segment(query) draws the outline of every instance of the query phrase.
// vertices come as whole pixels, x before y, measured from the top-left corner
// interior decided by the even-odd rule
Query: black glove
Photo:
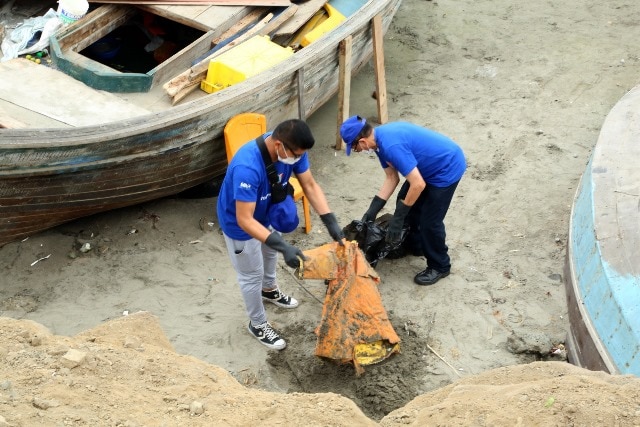
[[[345,244],[342,241],[345,237],[344,233],[339,225],[335,216],[333,213],[329,213],[320,215],[320,217],[334,241],[338,242],[342,247]]]
[[[387,244],[393,245],[397,244],[400,240],[403,227],[405,219],[411,208],[411,206],[406,206],[402,200],[398,200],[393,218],[391,220],[387,229],[386,234],[385,240]]]
[[[362,218],[362,222],[366,223],[370,221],[375,221],[376,217],[379,212],[386,204],[386,200],[383,199],[376,195],[373,199],[368,209]]]
[[[300,264],[299,258],[305,260],[307,259],[304,255],[301,250],[285,242],[281,235],[276,232],[272,232],[268,237],[265,242],[266,245],[282,253],[284,257],[286,264],[290,267],[295,268],[299,268]]]

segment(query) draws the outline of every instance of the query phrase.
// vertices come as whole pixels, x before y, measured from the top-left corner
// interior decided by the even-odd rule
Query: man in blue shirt
[[[426,269],[414,276],[414,282],[419,285],[432,285],[449,274],[451,267],[447,246],[444,220],[457,186],[466,169],[466,162],[462,149],[449,138],[434,131],[406,122],[392,122],[374,128],[361,116],[351,116],[340,127],[341,136],[346,145],[346,154],[350,155],[351,150],[358,152],[365,150],[376,154],[385,173],[385,179],[378,193],[372,201],[362,220],[373,221],[399,183],[399,173],[406,178],[398,193],[395,212],[387,230],[386,241],[393,245],[399,243],[405,220],[410,227],[405,243],[415,254],[424,255],[427,262]]]
[[[304,256],[301,250],[285,242],[280,233],[271,227],[277,218],[270,217],[269,212],[273,196],[272,187],[260,149],[256,141],[250,141],[242,146],[236,153],[229,164],[217,201],[217,216],[224,236],[230,259],[235,270],[250,321],[248,327],[249,332],[264,345],[271,349],[281,350],[286,347],[286,343],[267,321],[263,300],[284,308],[295,308],[298,304],[297,300],[283,293],[276,284],[276,272],[277,252],[282,253],[288,266],[297,268]],[[279,179],[278,185],[287,186],[290,176],[294,173],[311,205],[318,213],[333,239],[341,243],[344,236],[335,216],[330,210],[324,193],[311,174],[307,150],[313,147],[315,140],[307,124],[300,120],[288,120],[279,124],[273,132],[263,135],[264,144]]]

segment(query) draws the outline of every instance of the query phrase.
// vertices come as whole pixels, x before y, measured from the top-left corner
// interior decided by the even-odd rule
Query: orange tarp
[[[345,247],[335,242],[304,252],[307,259],[298,273],[299,277],[310,279],[328,279],[328,287],[323,306],[322,319],[315,331],[317,337],[316,356],[328,358],[341,363],[353,363],[358,375],[364,371],[361,365],[376,363],[399,351],[399,338],[392,326],[382,303],[378,287],[380,280],[379,276],[366,260],[364,255],[355,241],[351,242],[345,241]]]

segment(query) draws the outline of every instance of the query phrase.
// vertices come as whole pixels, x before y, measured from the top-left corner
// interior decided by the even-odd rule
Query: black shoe
[[[296,308],[298,305],[298,301],[294,298],[285,294],[277,288],[270,291],[266,291],[262,290],[262,298],[264,301],[268,301],[280,307],[285,308]]]
[[[417,274],[414,278],[414,282],[419,285],[426,286],[435,284],[439,280],[449,275],[449,271],[445,272],[440,272],[428,266],[425,270]]]
[[[249,321],[248,328],[249,332],[261,343],[270,349],[277,350],[281,350],[286,347],[286,343],[271,326],[267,321],[259,325],[253,326]]]

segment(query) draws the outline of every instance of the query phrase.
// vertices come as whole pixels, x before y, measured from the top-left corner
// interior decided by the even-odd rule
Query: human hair
[[[305,121],[297,119],[290,119],[284,121],[277,125],[272,134],[273,138],[282,142],[286,145],[298,149],[307,150],[312,148],[315,142],[315,140],[309,127]]]
[[[370,136],[373,129],[373,127],[367,122],[365,122],[362,129],[356,137],[353,142],[359,141],[362,138],[366,138]]]

